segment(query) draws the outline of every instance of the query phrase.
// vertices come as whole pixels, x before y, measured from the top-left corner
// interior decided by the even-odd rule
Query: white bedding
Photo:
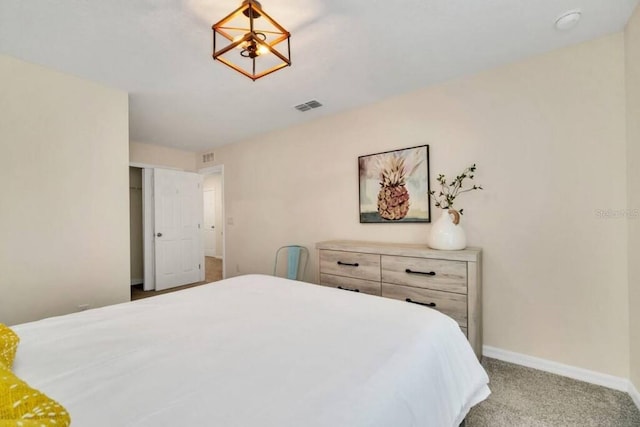
[[[458,426],[470,407],[489,396],[488,378],[454,320],[431,309],[392,300],[260,275],[248,275],[152,298],[14,326],[21,340],[13,370],[27,382],[62,403],[71,413],[73,427],[173,426],[348,427]]]

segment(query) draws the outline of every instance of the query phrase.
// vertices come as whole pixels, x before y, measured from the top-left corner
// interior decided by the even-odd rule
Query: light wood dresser
[[[457,251],[443,251],[430,249],[426,245],[381,243],[375,242],[336,240],[317,243],[319,262],[318,284],[400,300],[433,308],[440,311],[456,320],[468,339],[478,358],[482,356],[482,337],[481,250],[477,248],[469,248]]]

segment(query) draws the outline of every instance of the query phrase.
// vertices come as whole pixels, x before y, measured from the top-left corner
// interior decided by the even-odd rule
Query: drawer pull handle
[[[410,269],[407,268],[405,271],[406,273],[411,274],[426,275],[431,276],[435,276],[436,274],[437,273],[433,271],[429,272],[414,271]]]
[[[434,308],[436,307],[436,303],[423,303],[411,300],[410,298],[406,298],[405,301],[411,303],[420,305]]]
[[[339,286],[336,288],[343,290],[354,292],[360,292],[360,290],[358,289],[351,289],[340,286]]]
[[[357,267],[360,265],[357,263],[346,263],[341,261],[337,261],[337,264],[339,265],[346,266],[350,266]]]

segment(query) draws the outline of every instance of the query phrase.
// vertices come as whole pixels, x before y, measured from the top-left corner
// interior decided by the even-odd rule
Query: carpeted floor
[[[159,291],[143,291],[143,285],[136,285],[131,287],[131,300],[136,300],[140,299],[177,291],[188,288],[201,285],[207,283],[214,282],[222,279],[222,259],[211,257],[205,257],[205,281],[195,283]]]
[[[489,375],[492,394],[489,398],[472,409],[467,417],[465,427],[640,427],[640,412],[636,407],[628,394],[603,387],[488,358],[483,358],[483,364]]]

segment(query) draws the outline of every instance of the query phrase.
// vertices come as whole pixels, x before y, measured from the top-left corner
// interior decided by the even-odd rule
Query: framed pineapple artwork
[[[359,171],[359,191],[360,223],[430,222],[429,183],[429,145],[424,145],[409,148],[362,156],[358,157]]]

